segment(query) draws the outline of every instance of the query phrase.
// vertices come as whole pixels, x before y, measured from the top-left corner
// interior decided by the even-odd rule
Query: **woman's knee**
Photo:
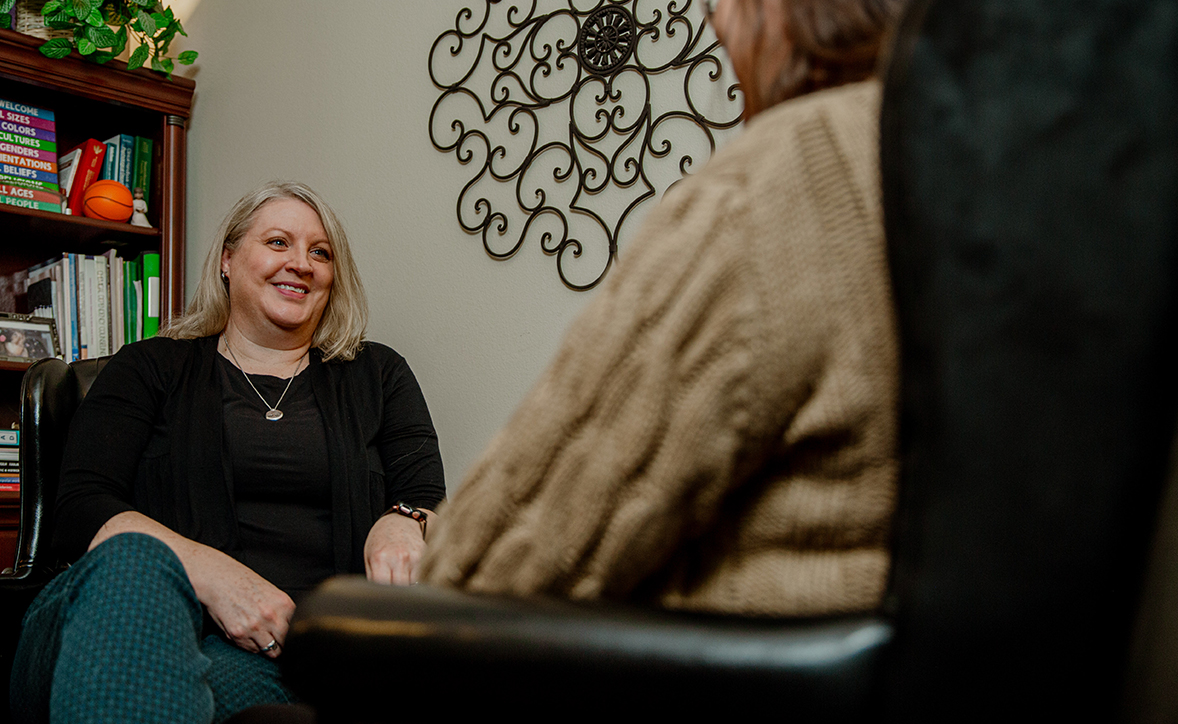
[[[157,538],[145,534],[132,532],[119,534],[108,539],[87,553],[65,574],[74,578],[76,582],[101,585],[105,581],[123,591],[130,589],[143,589],[156,593],[169,589],[175,590],[195,601],[195,594],[181,561],[168,546]]]

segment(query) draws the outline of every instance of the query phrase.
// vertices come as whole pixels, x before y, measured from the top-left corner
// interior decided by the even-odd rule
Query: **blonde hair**
[[[304,202],[317,213],[332,248],[334,278],[326,306],[312,339],[312,346],[319,349],[324,360],[336,358],[352,360],[362,346],[368,318],[367,298],[342,225],[333,211],[313,190],[299,182],[270,181],[243,196],[234,206],[223,221],[216,237],[220,242],[212,245],[205,260],[193,299],[185,314],[169,323],[160,335],[178,339],[190,339],[218,334],[225,330],[230,314],[230,303],[227,283],[221,279],[221,259],[224,250],[235,251],[252,225],[260,209],[268,202],[279,199],[294,199]]]

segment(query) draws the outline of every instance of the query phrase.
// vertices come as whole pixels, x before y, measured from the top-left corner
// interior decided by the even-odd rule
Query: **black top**
[[[234,495],[241,546],[236,558],[295,599],[332,574],[331,486],[323,421],[313,395],[309,376],[304,370],[291,381],[267,375],[251,375],[248,381],[240,369],[222,356],[219,361],[223,395],[226,476]],[[276,422],[264,418],[270,404],[278,405],[284,416]]]
[[[54,549],[67,561],[82,555],[99,528],[112,516],[131,509],[143,513],[180,534],[235,556],[242,550],[242,535],[237,519],[237,506],[223,457],[224,403],[216,336],[192,340],[154,338],[123,347],[103,369],[73,419],[66,444],[54,525]],[[325,361],[312,349],[306,374],[321,417],[330,481],[332,571],[338,573],[364,571],[363,546],[372,524],[392,505],[401,500],[415,506],[435,507],[446,494],[437,439],[422,393],[404,358],[379,343],[366,343],[353,361]]]

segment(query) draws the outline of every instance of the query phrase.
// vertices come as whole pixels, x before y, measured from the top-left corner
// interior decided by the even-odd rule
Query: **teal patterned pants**
[[[275,661],[240,649],[213,635],[201,639],[203,612],[180,561],[166,545],[151,536],[129,532],[103,542],[48,585],[34,601],[24,618],[21,638],[13,664],[10,699],[14,722],[74,722],[157,722],[205,724],[221,720],[250,705],[291,702],[293,698],[282,684]]]

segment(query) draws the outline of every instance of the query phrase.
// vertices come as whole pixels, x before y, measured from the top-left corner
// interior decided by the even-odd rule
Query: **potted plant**
[[[174,15],[172,10],[157,0],[48,0],[41,11],[48,28],[71,31],[72,37],[50,39],[40,47],[41,53],[52,58],[63,58],[75,50],[84,57],[98,63],[104,63],[122,53],[130,43],[136,45],[128,60],[128,70],[146,66],[170,76],[176,63],[187,65],[193,63],[198,55],[196,51],[184,51],[174,58],[168,56],[169,46],[177,34],[186,36],[180,21]],[[17,0],[0,0],[0,27],[8,28],[11,23],[10,12]]]

